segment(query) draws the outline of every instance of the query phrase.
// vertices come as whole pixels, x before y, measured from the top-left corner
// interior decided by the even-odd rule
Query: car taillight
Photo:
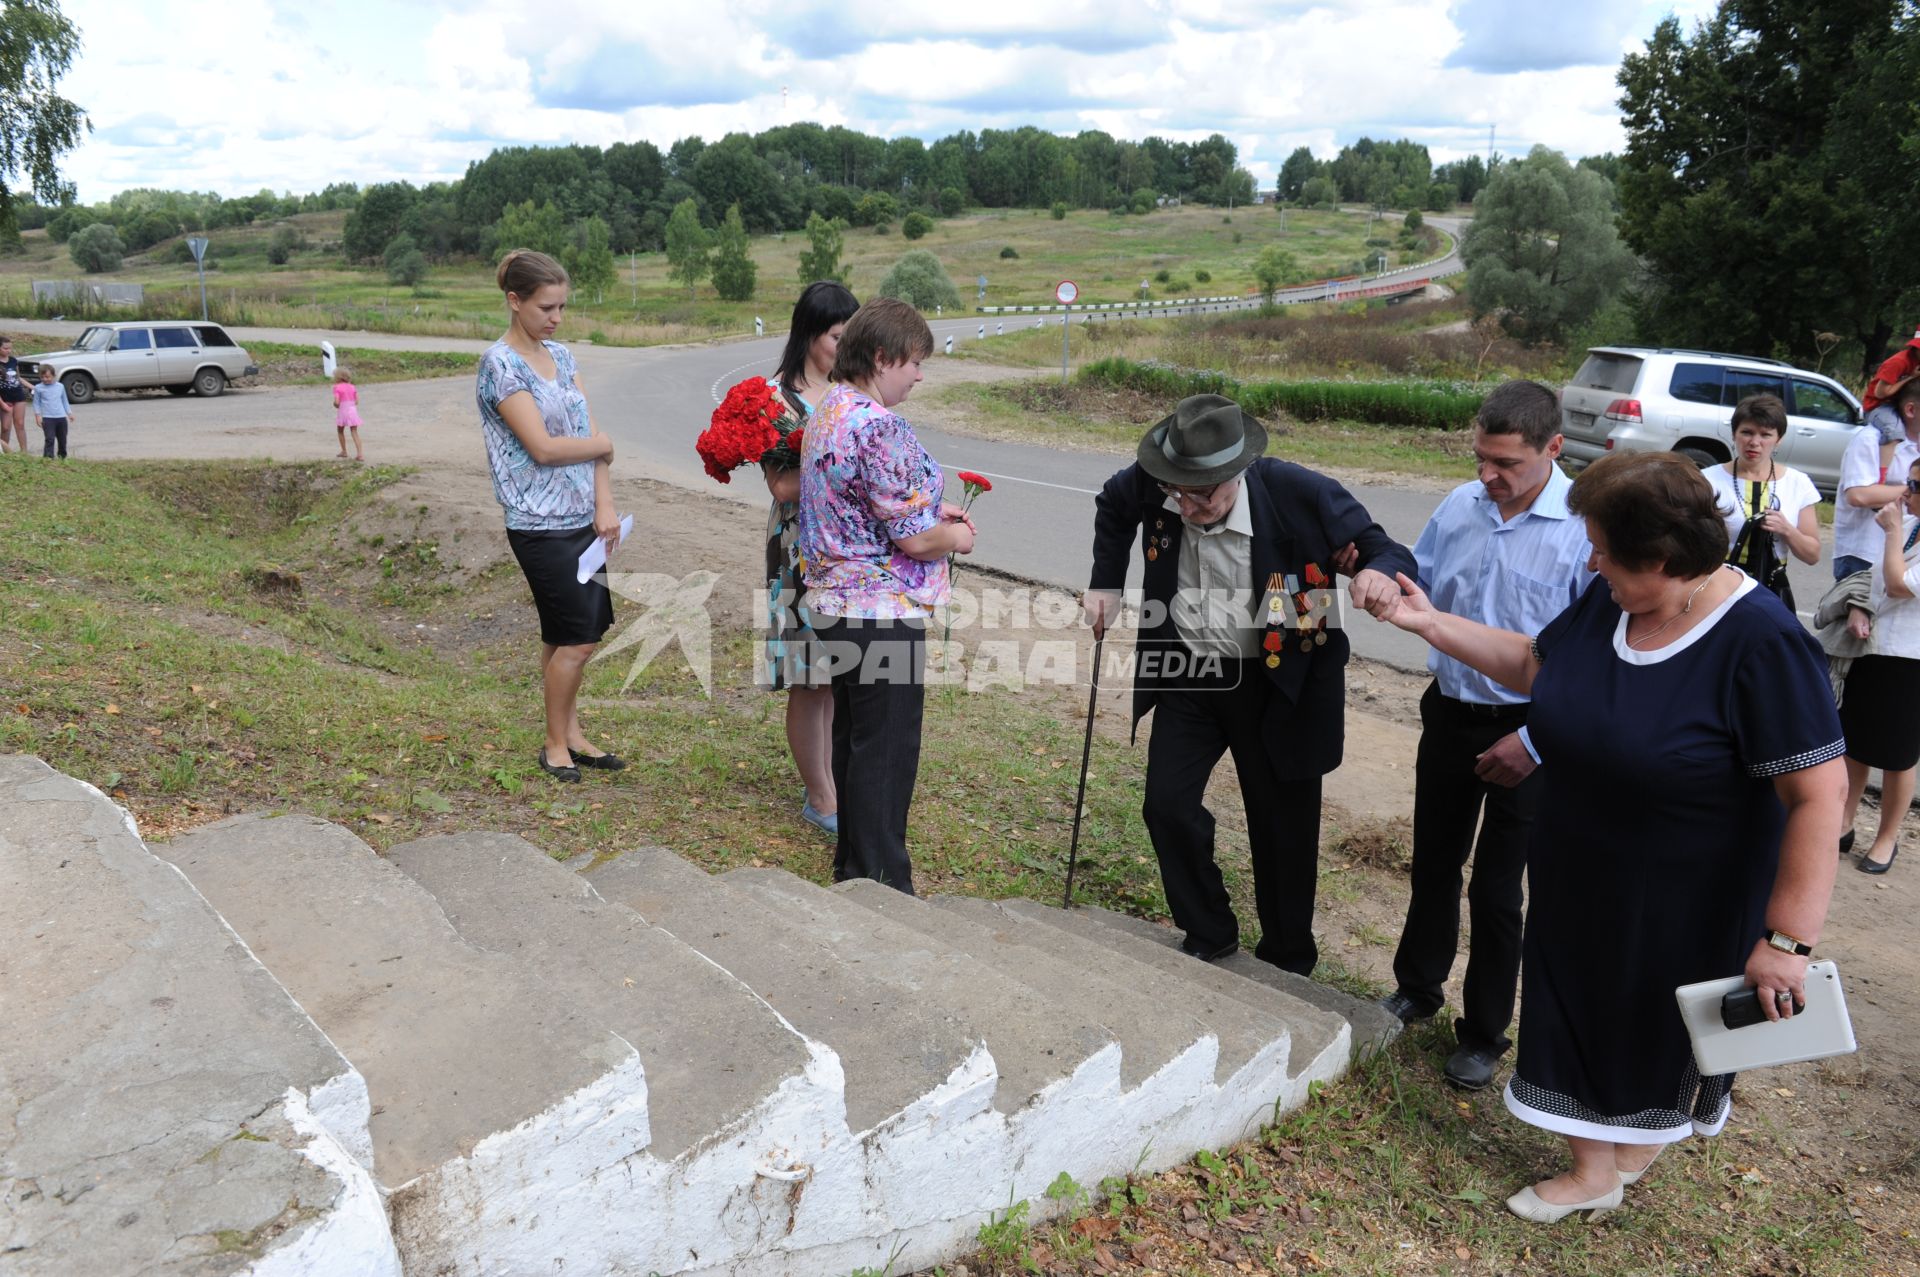
[[[1615,421],[1641,424],[1643,420],[1640,400],[1629,398],[1621,398],[1610,402],[1603,415],[1606,419]]]
[[[1615,442],[1610,436],[1605,442],[1604,449],[1608,451],[1614,450]]]

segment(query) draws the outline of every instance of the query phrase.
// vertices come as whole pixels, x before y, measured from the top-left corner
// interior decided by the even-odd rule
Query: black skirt
[[[592,645],[599,642],[613,622],[612,598],[601,573],[583,583],[576,581],[580,554],[596,539],[591,525],[577,529],[550,531],[507,530],[508,540],[527,580],[540,621],[542,642],[556,646]]]
[[[1840,714],[1848,757],[1872,767],[1899,772],[1920,765],[1920,659],[1871,654],[1854,660],[1849,669]]]

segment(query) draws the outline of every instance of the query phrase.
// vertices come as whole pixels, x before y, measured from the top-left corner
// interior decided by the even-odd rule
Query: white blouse
[[[1768,510],[1777,510],[1792,524],[1797,526],[1803,510],[1818,503],[1821,497],[1806,473],[1790,467],[1778,466],[1776,479],[1765,485],[1764,499]],[[1715,464],[1702,472],[1715,492],[1717,504],[1727,524],[1730,549],[1736,542],[1747,521],[1745,510],[1752,481],[1736,481],[1725,464]],[[1789,552],[1782,537],[1775,536],[1774,556],[1777,561],[1785,561]]]

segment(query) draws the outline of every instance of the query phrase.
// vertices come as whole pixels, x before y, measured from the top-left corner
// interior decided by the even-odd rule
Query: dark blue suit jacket
[[[1416,576],[1412,552],[1392,540],[1339,482],[1293,463],[1262,457],[1243,474],[1252,526],[1252,579],[1246,585],[1263,604],[1269,582],[1284,580],[1298,590],[1335,589],[1332,554],[1352,542],[1358,551],[1358,567]],[[1136,531],[1145,561],[1144,591],[1148,625],[1139,636],[1133,725],[1153,708],[1162,691],[1184,680],[1170,665],[1155,666],[1148,653],[1168,653],[1183,648],[1167,607],[1175,592],[1184,525],[1152,478],[1135,463],[1112,475],[1097,498],[1091,589],[1122,591]],[[1300,631],[1274,625],[1268,628],[1268,650],[1278,661],[1261,660],[1252,666],[1274,686],[1263,731],[1274,766],[1282,779],[1302,779],[1327,773],[1340,765],[1344,741],[1344,668],[1351,652],[1345,633],[1334,625],[1325,629],[1325,641],[1302,651]]]

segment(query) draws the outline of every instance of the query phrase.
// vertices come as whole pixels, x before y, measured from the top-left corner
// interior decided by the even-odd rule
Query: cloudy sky
[[[84,202],[131,187],[312,191],[334,182],[453,178],[496,145],[708,138],[805,119],[930,140],[957,130],[1034,124],[1065,134],[1096,127],[1123,138],[1229,136],[1263,184],[1299,144],[1326,158],[1362,135],[1423,141],[1438,162],[1486,149],[1489,123],[1507,154],[1544,142],[1575,157],[1620,148],[1614,71],[1669,11],[1688,24],[1711,11],[1709,0],[1593,0],[1561,7],[1525,0],[717,0],[454,0],[153,0],[65,0],[85,45],[63,89],[90,114],[95,131],[66,164]]]

